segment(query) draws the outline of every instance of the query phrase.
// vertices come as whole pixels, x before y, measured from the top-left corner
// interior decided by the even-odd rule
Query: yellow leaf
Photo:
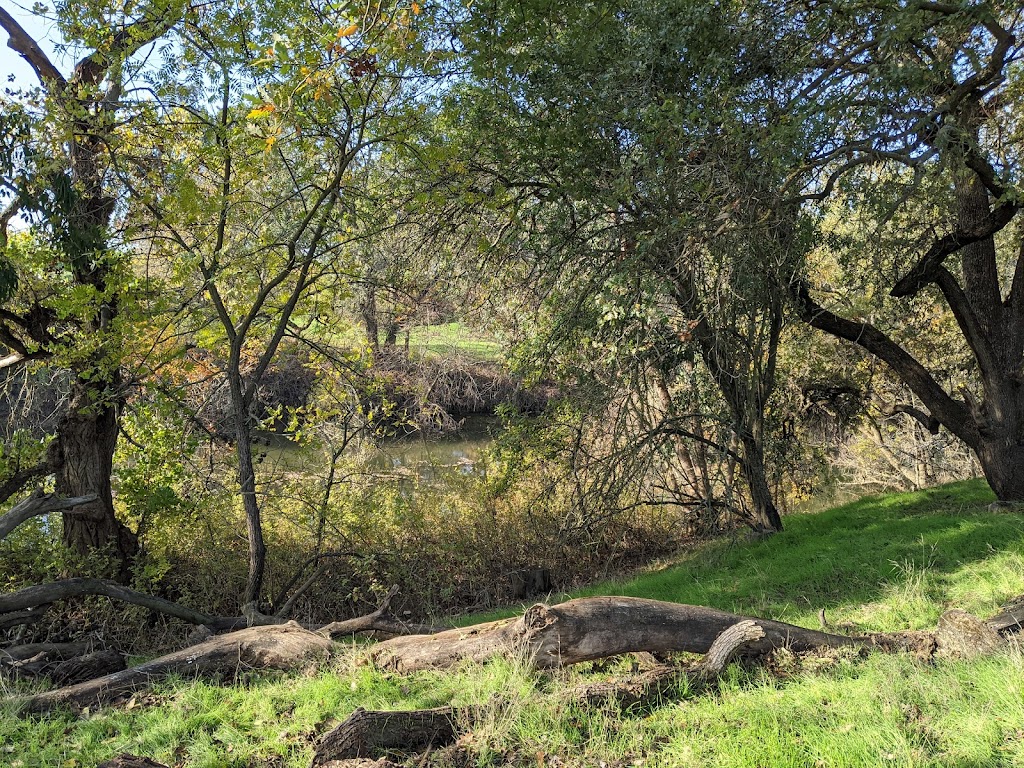
[[[347,27],[340,29],[337,35],[339,39],[347,37],[357,33],[359,28],[357,24],[352,24]]]
[[[418,3],[412,1],[411,8],[414,15],[418,15],[421,13],[421,9]]]
[[[265,140],[265,150],[269,152],[277,141],[277,134],[272,134],[267,136]]]
[[[266,103],[251,110],[247,115],[247,119],[256,119],[267,115],[275,111],[276,107],[272,104]]]

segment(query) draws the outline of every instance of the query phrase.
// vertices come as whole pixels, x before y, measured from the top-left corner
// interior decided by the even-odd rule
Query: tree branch
[[[892,297],[905,297],[914,295],[927,285],[936,281],[939,270],[946,258],[966,246],[992,236],[1006,227],[1020,209],[1019,205],[1012,203],[1001,203],[994,208],[988,221],[976,229],[959,229],[937,239],[914,267],[902,278],[897,282],[890,292]]]
[[[53,494],[43,494],[41,487],[28,498],[18,504],[8,512],[0,517],[0,542],[21,524],[34,517],[57,511],[67,512],[77,506],[87,504],[96,500],[96,496],[87,496],[66,498]]]
[[[805,281],[799,280],[793,286],[795,304],[799,316],[811,326],[856,344],[885,362],[900,376],[940,423],[969,446],[977,445],[980,438],[977,427],[969,410],[964,404],[953,399],[934,379],[921,363],[885,334],[869,323],[848,320],[824,308],[813,299]]]
[[[16,52],[31,66],[42,86],[49,89],[52,84],[56,84],[59,89],[66,87],[67,81],[42,50],[39,45],[4,8],[0,5],[0,24],[8,34],[7,46]]]

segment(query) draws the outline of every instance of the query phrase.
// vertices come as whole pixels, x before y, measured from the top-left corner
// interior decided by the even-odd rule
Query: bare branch
[[[4,8],[0,5],[0,24],[8,34],[7,46],[19,54],[32,68],[43,87],[48,89],[55,83],[59,91],[66,86],[66,79],[53,64],[38,44]]]

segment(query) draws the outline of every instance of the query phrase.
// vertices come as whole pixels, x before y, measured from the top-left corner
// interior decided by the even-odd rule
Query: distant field
[[[501,346],[495,341],[487,339],[461,323],[452,323],[414,327],[409,330],[409,341],[411,354],[445,357],[460,355],[481,362],[497,362],[501,356]]]

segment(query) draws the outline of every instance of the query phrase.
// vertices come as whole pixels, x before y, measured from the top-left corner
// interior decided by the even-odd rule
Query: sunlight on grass
[[[84,768],[126,751],[187,768],[233,766],[308,767],[315,739],[357,708],[402,709],[454,704],[483,706],[484,716],[463,739],[461,763],[442,750],[430,757],[429,765],[553,765],[551,755],[569,766],[613,765],[750,767],[755,766],[1023,766],[1024,758],[1024,661],[1018,649],[985,659],[924,664],[908,656],[860,655],[851,649],[804,660],[783,652],[771,668],[731,666],[715,691],[695,696],[684,691],[647,711],[621,713],[577,706],[566,692],[595,675],[589,666],[541,674],[512,659],[401,678],[359,664],[360,648],[339,649],[332,664],[315,673],[246,675],[232,685],[181,679],[166,681],[135,707],[110,709],[80,717],[64,714],[20,719],[9,704],[0,711],[0,766]],[[632,595],[705,605],[816,626],[819,607],[841,630],[889,630],[932,627],[942,611],[955,606],[984,616],[995,612],[1002,602],[1024,592],[1024,520],[1014,514],[992,514],[985,509],[992,497],[982,482],[970,482],[918,493],[868,498],[820,513],[787,517],[785,533],[764,541],[721,540],[688,551],[674,564],[623,583],[607,582],[578,593]],[[628,663],[599,675],[625,674]]]

